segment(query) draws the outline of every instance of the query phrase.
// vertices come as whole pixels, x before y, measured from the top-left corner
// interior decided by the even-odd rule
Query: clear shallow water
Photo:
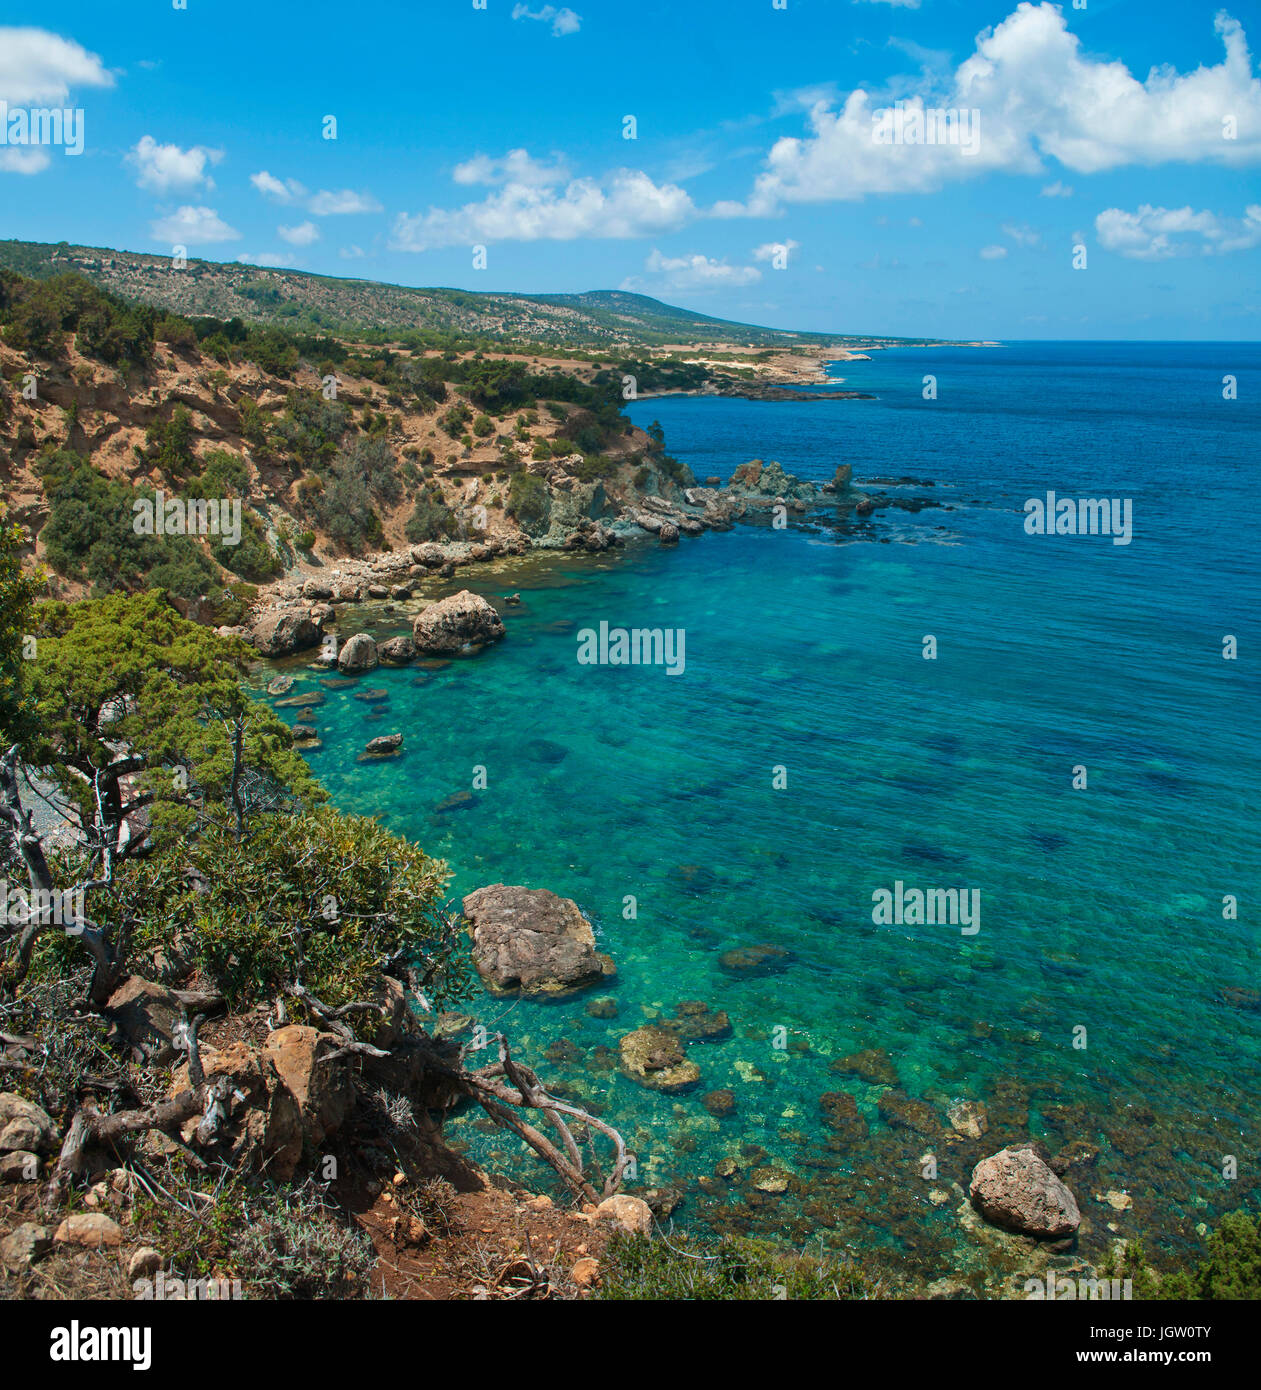
[[[451,864],[455,896],[494,880],[550,888],[581,903],[618,966],[616,1020],[588,1016],[589,995],[555,1005],[477,1000],[478,1017],[503,1026],[521,1054],[622,1127],[647,1182],[685,1192],[674,1220],[869,1247],[930,1277],[999,1258],[959,1223],[957,1190],[977,1158],[1025,1134],[1099,1151],[1069,1178],[1086,1214],[1081,1250],[1096,1254],[1111,1236],[1146,1233],[1168,1249],[1196,1240],[1195,1225],[1256,1198],[1261,1012],[1218,990],[1261,988],[1255,904],[1261,896],[1256,750],[1260,349],[1241,345],[1024,345],[995,349],[898,351],[836,370],[879,400],[798,404],[667,397],[634,406],[635,423],[663,422],[670,450],[703,477],[758,455],[814,479],[849,461],[857,477],[912,474],[953,511],[880,512],[870,529],[739,528],[666,549],[635,546],[610,563],[569,559],[454,586],[524,595],[497,650],[435,670],[378,670],[347,689],[325,689],[301,666],[296,691],[323,690],[319,708],[283,711],[322,729],[311,763],[339,807],[378,816]],[[622,1077],[601,1047],[687,999],[728,1011],[734,1035],[688,1048],[704,1080],[687,1096],[659,1096]],[[1061,495],[1133,498],[1134,541],[1024,535],[1022,502],[1051,488]],[[575,632],[599,624],[685,628],[687,671],[578,666]],[[980,889],[982,930],[872,924],[872,892],[901,880],[909,887]],[[929,1102],[939,1124],[955,1099],[985,1101],[992,1128],[978,1144],[896,1127],[898,1093]],[[454,1131],[480,1157],[541,1185],[538,1164],[469,1115]],[[742,979],[719,966],[724,950],[763,942],[794,953],[782,974]],[[821,1122],[820,1094],[852,1093],[871,1132],[846,1146]],[[888,1054],[898,1086],[874,1085],[830,1063],[868,1048]],[[354,762],[369,736],[404,731],[404,756],[374,765]],[[767,1162],[795,1176],[785,1196],[757,1193],[748,1175]],[[717,1087],[736,1093],[736,1115],[719,1121],[699,1101]],[[459,810],[434,809],[469,786],[479,764],[490,785]],[[720,1158],[736,1157],[744,1176],[731,1182],[709,1178]],[[939,1180],[921,1179],[918,1158],[936,1152]],[[1238,375],[1241,400],[1221,400],[1224,373]],[[1222,634],[1237,634],[1241,660],[1222,660]],[[1239,896],[1240,920],[1222,920],[1224,893]],[[938,376],[938,401],[921,400],[923,374]],[[1239,1180],[1221,1179],[1225,1154],[1239,1155]],[[1127,1191],[1128,1211],[1095,1198]],[[1088,768],[1088,789],[1072,789],[1077,764]],[[920,655],[931,632],[939,659]]]

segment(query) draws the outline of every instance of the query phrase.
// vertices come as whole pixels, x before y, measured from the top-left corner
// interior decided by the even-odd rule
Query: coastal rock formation
[[[431,605],[416,617],[413,628],[413,638],[416,650],[422,653],[447,653],[460,651],[466,646],[492,643],[504,637],[505,629],[502,619],[487,600],[465,589]]]
[[[620,1040],[619,1049],[622,1070],[629,1078],[646,1087],[668,1093],[678,1093],[695,1085],[700,1079],[700,1069],[686,1057],[681,1043],[677,1036],[664,1028],[648,1025],[625,1036]]]
[[[493,884],[470,893],[463,901],[463,912],[471,927],[473,960],[484,983],[493,993],[554,996],[578,990],[615,973],[612,959],[598,952],[592,927],[575,902],[544,889],[534,890],[518,885]]]
[[[1081,1218],[1077,1203],[1072,1193],[1030,1145],[1007,1148],[981,1161],[973,1170],[969,1193],[973,1206],[988,1222],[1005,1229],[1040,1238],[1056,1239],[1072,1235],[1078,1228]]]
[[[380,661],[375,640],[368,633],[358,633],[349,638],[339,651],[337,661],[339,669],[345,673],[353,673],[375,669]]]
[[[404,735],[400,733],[396,733],[377,737],[369,741],[365,748],[365,754],[379,756],[394,753],[402,746]]]
[[[412,661],[416,655],[415,644],[410,636],[397,636],[380,643],[377,649],[380,663],[390,665],[404,665]]]
[[[278,609],[265,612],[252,627],[251,639],[258,653],[265,657],[283,656],[318,645],[321,637],[321,625],[304,609]]]

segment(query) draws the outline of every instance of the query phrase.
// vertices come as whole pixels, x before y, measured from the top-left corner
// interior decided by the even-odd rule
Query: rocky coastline
[[[548,505],[545,527],[501,526],[477,539],[433,541],[328,564],[303,563],[260,591],[246,623],[218,628],[222,634],[246,638],[263,658],[283,657],[323,645],[327,633],[337,626],[337,609],[354,605],[407,603],[422,598],[422,590],[434,580],[451,580],[463,569],[497,566],[536,552],[602,554],[639,540],[668,545],[712,531],[727,531],[738,523],[805,517],[825,511],[839,517],[865,518],[886,505],[918,510],[923,499],[900,499],[854,486],[851,465],[838,465],[831,480],[821,483],[799,479],[775,463],[754,459],[736,468],[727,483],[713,476],[700,483],[677,483],[654,473],[655,492],[627,486],[618,494],[601,483],[580,481],[581,455],[532,467],[546,486]],[[423,648],[398,638],[379,658],[400,665]],[[891,479],[879,481],[897,484],[919,480]]]

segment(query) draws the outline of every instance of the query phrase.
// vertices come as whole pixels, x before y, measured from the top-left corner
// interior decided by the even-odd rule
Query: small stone
[[[14,1183],[35,1181],[39,1177],[40,1160],[38,1155],[29,1151],[15,1150],[0,1157],[0,1181]]]
[[[612,1221],[622,1229],[632,1234],[650,1234],[653,1226],[653,1217],[651,1209],[642,1199],[620,1194],[603,1200],[596,1208],[595,1215],[597,1219]]]
[[[598,1261],[590,1257],[585,1257],[576,1261],[571,1271],[571,1277],[580,1288],[588,1288],[597,1286],[600,1281],[600,1274]]]
[[[127,1276],[130,1281],[151,1277],[163,1264],[161,1253],[153,1247],[144,1246],[138,1249],[131,1255],[127,1267]]]
[[[736,1108],[736,1098],[734,1092],[728,1089],[719,1089],[705,1094],[701,1099],[701,1103],[710,1114],[718,1118],[726,1118],[733,1114]]]
[[[122,1242],[122,1231],[118,1224],[110,1218],[98,1213],[74,1214],[62,1222],[55,1232],[54,1239],[57,1243],[73,1245],[87,1248],[116,1247]]]
[[[31,1223],[23,1223],[0,1242],[0,1264],[15,1273],[29,1268],[45,1256],[53,1248],[53,1236],[48,1227]]]
[[[988,1129],[988,1116],[984,1105],[978,1102],[962,1101],[950,1107],[946,1115],[951,1128],[955,1132],[971,1139],[981,1139]]]
[[[791,1182],[791,1175],[781,1169],[769,1165],[755,1170],[752,1176],[752,1184],[755,1190],[772,1195],[779,1195],[787,1191]]]

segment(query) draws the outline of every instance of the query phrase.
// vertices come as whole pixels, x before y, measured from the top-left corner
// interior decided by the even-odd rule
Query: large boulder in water
[[[349,638],[338,654],[337,663],[340,670],[346,674],[375,669],[379,661],[378,649],[375,641],[368,633],[358,633]]]
[[[597,952],[593,929],[575,902],[545,890],[533,890],[517,885],[494,884],[475,891],[464,898],[462,910],[472,929],[474,963],[484,983],[492,993],[554,996],[573,992],[616,973],[610,957]]]
[[[319,644],[321,636],[321,624],[302,608],[268,611],[254,625],[250,633],[253,644],[260,655],[266,657],[284,656]]]
[[[504,623],[490,602],[466,589],[426,607],[414,620],[413,639],[417,651],[423,653],[455,653],[468,645],[482,645],[500,640],[505,634]]]
[[[1006,1148],[978,1163],[972,1174],[969,1196],[974,1207],[989,1222],[1005,1229],[1036,1237],[1055,1239],[1073,1235],[1080,1223],[1080,1213],[1074,1195],[1030,1145]]]

